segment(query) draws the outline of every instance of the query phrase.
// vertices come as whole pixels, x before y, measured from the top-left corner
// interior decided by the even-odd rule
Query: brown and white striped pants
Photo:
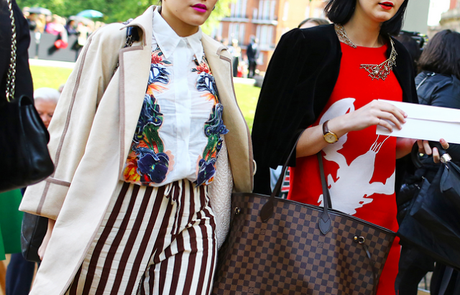
[[[210,294],[216,261],[217,249],[215,230],[215,219],[211,209],[205,187],[196,187],[186,179],[161,187],[147,187],[124,183],[118,196],[111,204],[97,235],[90,248],[66,295],[112,295],[121,294],[125,295],[182,294]]]

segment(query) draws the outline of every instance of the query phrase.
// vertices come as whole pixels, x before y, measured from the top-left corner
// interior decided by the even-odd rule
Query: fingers
[[[442,138],[443,139],[439,139],[441,140],[439,141],[441,145],[445,150],[449,148],[449,144],[446,140]]]
[[[399,129],[402,129],[402,125],[407,121],[405,119],[408,115],[403,111],[391,104],[383,101],[377,101],[376,104],[377,111],[375,115],[379,119],[376,125],[379,125],[388,129],[390,132],[393,131],[393,127],[391,123]]]
[[[429,142],[425,140],[417,140],[417,144],[419,149],[419,152],[422,153],[429,155],[431,155],[433,152],[430,145],[429,146]],[[438,154],[439,156],[439,153]]]
[[[440,155],[438,150],[435,146],[433,149],[433,159],[434,163],[439,163],[440,161]]]

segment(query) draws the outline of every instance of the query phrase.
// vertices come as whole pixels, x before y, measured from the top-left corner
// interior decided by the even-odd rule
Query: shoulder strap
[[[7,0],[7,2],[10,14],[11,26],[12,33],[11,38],[11,49],[10,62],[9,69],[7,74],[6,93],[6,97],[7,103],[14,99],[15,93],[15,85],[16,71],[17,49],[16,28],[14,14],[12,4],[12,0]]]
[[[137,27],[132,26],[128,26],[126,32],[126,40],[125,44],[123,48],[131,47],[133,43],[139,41],[140,39],[139,33],[137,29]],[[129,20],[123,23],[123,24],[127,25],[134,19],[129,19]],[[114,74],[117,69],[118,69],[119,65],[119,60],[114,70]]]

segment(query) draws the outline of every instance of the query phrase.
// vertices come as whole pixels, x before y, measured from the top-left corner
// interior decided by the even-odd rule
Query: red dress
[[[338,142],[329,145],[323,149],[323,159],[326,177],[330,191],[333,208],[395,231],[399,228],[396,219],[397,208],[394,189],[395,175],[396,138],[376,135],[376,126],[372,126],[363,130],[350,132],[340,138]],[[385,80],[372,80],[364,69],[359,68],[361,64],[379,64],[387,59],[385,53],[389,45],[378,48],[359,47],[353,48],[341,42],[342,56],[339,77],[327,105],[317,121],[312,125],[320,125],[325,121],[358,109],[376,99],[402,101],[402,90],[393,72],[389,74]],[[317,158],[313,156],[298,158],[296,166],[291,168],[291,188],[287,199],[315,205],[322,205],[322,191]],[[386,295],[395,294],[394,284],[398,269],[398,264],[400,252],[399,240],[395,240],[380,279],[378,290],[378,295]]]

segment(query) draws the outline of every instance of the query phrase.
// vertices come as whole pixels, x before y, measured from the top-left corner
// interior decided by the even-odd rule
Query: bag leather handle
[[[325,178],[323,165],[321,151],[317,153],[317,155],[320,166],[320,171],[321,179],[323,190],[323,202],[324,208],[323,212],[320,217],[319,223],[319,227],[322,234],[326,235],[332,228],[331,219],[329,211],[332,207],[330,196],[327,186]],[[279,195],[282,184],[287,167],[290,159],[295,154],[297,145],[300,138],[303,132],[299,136],[283,166],[282,171],[274,189],[271,194],[269,199],[264,205],[260,211],[259,215],[264,223],[269,220],[273,216],[275,197]]]

